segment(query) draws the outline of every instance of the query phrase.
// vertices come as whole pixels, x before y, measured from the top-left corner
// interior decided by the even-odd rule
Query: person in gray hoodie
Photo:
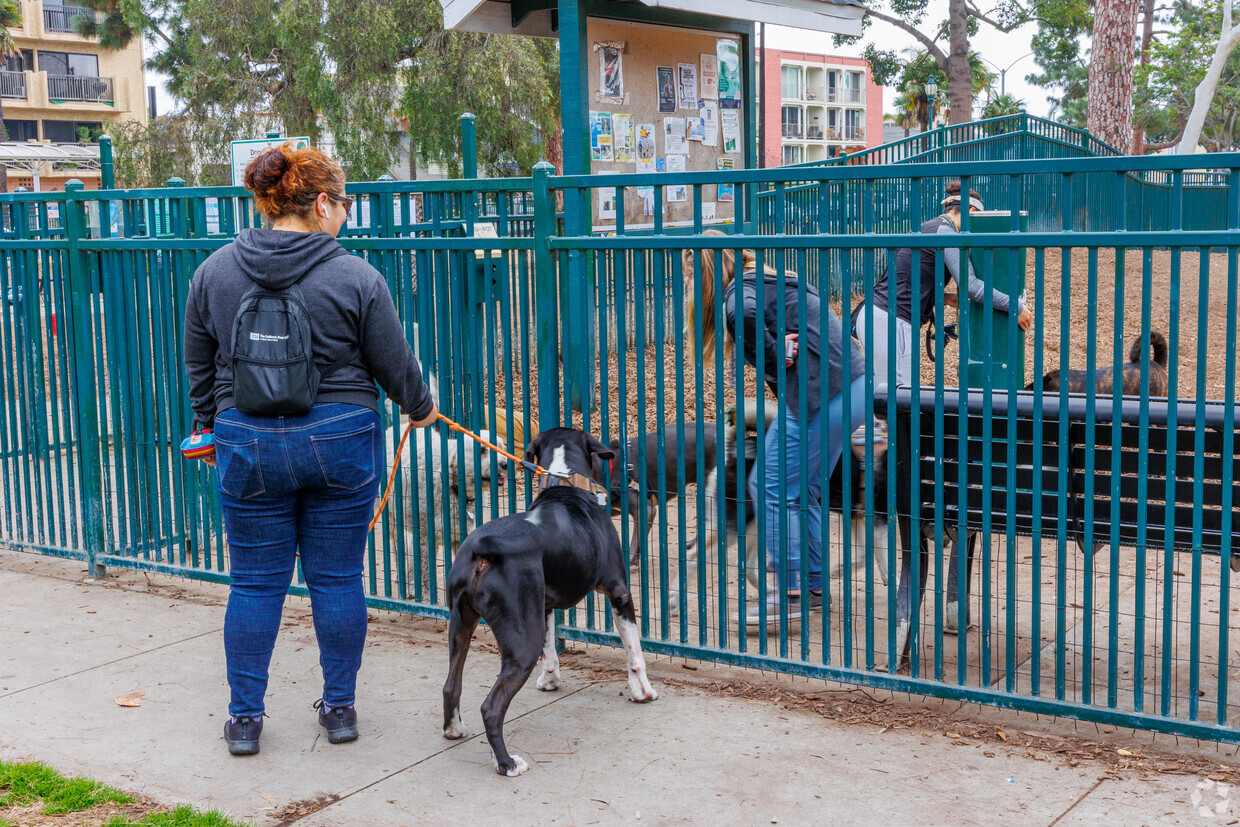
[[[800,599],[808,592],[809,611],[822,610],[821,500],[823,481],[829,479],[842,455],[845,437],[844,404],[845,360],[850,388],[849,429],[863,423],[865,404],[865,357],[830,306],[820,301],[818,290],[791,271],[781,274],[767,266],[759,277],[756,256],[751,250],[741,250],[742,276],[736,279],[734,251],[725,249],[718,254],[725,333],[724,352],[730,355],[739,328],[746,363],[760,370],[774,398],[784,400],[785,410],[765,432],[765,468],[754,467],[747,483],[751,499],[765,509],[765,544],[770,571],[785,571],[790,623],[800,620]],[[700,255],[703,357],[709,360],[715,351],[716,252],[684,250],[682,263],[686,282],[686,339],[693,342],[696,335],[694,262]],[[747,609],[746,624],[759,625],[763,614],[757,602]],[[777,617],[780,595],[767,595],[767,619]],[[806,591],[802,591],[800,580],[802,545],[808,558]],[[780,510],[786,512],[786,534],[780,536]],[[825,409],[827,446],[821,445]],[[806,454],[806,467],[800,467],[802,443]],[[801,507],[803,491],[806,502],[804,526]],[[805,293],[805,307],[800,306],[801,286]],[[723,236],[721,232],[710,230],[704,235]],[[783,335],[778,326],[782,308]]]
[[[367,628],[363,575],[364,553],[373,504],[384,467],[376,381],[417,427],[436,420],[435,403],[409,346],[382,274],[342,248],[336,238],[352,207],[340,166],[313,148],[294,150],[287,144],[263,151],[246,167],[245,184],[270,222],[268,229],[248,229],[207,258],[194,274],[186,306],[183,351],[196,430],[213,428],[217,482],[227,535],[231,586],[223,629],[231,701],[223,732],[231,754],[258,753],[271,657],[280,623],[283,602],[299,560],[309,593],[323,676],[323,693],[314,705],[331,744],[356,739],[355,689]],[[233,399],[233,324],[245,293],[256,284],[275,292],[296,285],[311,325],[311,356],[318,366],[341,363],[321,380],[313,406],[304,415],[266,416],[238,410]]]

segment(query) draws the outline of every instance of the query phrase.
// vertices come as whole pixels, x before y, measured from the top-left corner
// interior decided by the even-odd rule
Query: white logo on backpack
[[[282,341],[291,338],[287,335],[281,336],[277,335],[265,334],[251,331],[249,337],[251,341]]]

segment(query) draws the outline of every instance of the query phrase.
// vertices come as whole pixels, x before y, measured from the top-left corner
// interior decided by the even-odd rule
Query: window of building
[[[793,145],[785,145],[783,148],[783,165],[802,164],[804,160],[804,151],[802,147]]]
[[[38,55],[38,69],[52,76],[80,76],[99,77],[98,55],[86,54],[40,51]]]
[[[43,138],[54,143],[77,143],[82,141],[79,131],[84,128],[91,131],[87,140],[95,141],[95,137],[102,129],[102,122],[90,122],[43,120]]]
[[[797,100],[801,99],[802,83],[802,69],[797,66],[783,66],[781,69],[781,94],[784,99]]]
[[[861,126],[861,111],[854,109],[847,109],[844,113],[844,138],[847,140],[864,140],[864,132]]]
[[[37,127],[37,121],[31,120],[13,120],[5,118],[3,122],[8,141],[21,142],[38,140]]]
[[[14,55],[4,60],[3,65],[3,70],[11,72],[34,71],[34,65],[33,50],[21,50],[20,54]]]
[[[846,96],[845,100],[849,102],[857,102],[861,101],[861,97],[863,82],[861,72],[848,72],[846,75]]]
[[[801,138],[803,126],[803,115],[801,107],[797,106],[782,106],[782,136],[786,138],[791,137]]]

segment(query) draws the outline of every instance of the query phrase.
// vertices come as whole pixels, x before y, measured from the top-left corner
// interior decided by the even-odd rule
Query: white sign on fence
[[[232,183],[236,187],[243,184],[245,168],[254,157],[267,147],[279,146],[292,140],[294,149],[301,149],[311,146],[308,137],[286,138],[271,138],[231,141],[231,155]]]

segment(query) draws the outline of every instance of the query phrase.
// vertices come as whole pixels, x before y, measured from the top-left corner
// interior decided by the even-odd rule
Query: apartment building
[[[882,88],[873,81],[867,62],[859,58],[774,49],[758,51],[758,58],[765,74],[766,98],[760,102],[762,129],[765,140],[765,160],[768,167],[824,160],[844,152],[882,144]]]
[[[58,0],[21,0],[22,26],[9,29],[20,52],[0,67],[0,96],[3,106],[3,119],[9,142],[76,143],[93,140],[110,119],[147,121],[143,47],[139,36],[122,51],[105,51],[96,40],[76,35],[74,21],[81,15],[93,16],[96,12]],[[38,190],[61,190],[70,178],[82,179],[90,189],[99,187],[99,171],[50,163],[39,170]],[[34,190],[35,180],[31,172],[9,171],[9,189],[23,186]]]

